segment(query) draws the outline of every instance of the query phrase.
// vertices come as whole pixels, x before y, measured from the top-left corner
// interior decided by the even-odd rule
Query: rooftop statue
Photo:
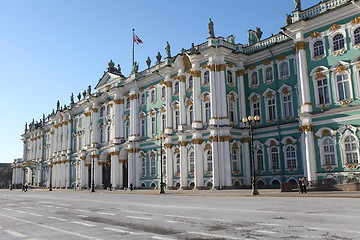
[[[112,73],[113,72],[117,69],[113,66],[115,66],[114,61],[113,63],[111,59],[110,62],[108,64],[108,72]]]
[[[256,27],[256,35],[259,41],[260,41],[261,38],[263,33],[260,28]]]
[[[74,94],[72,92],[70,98],[70,103],[73,104],[74,104]]]
[[[215,37],[214,32],[214,24],[211,19],[212,18],[209,19],[208,28],[209,34],[211,38],[214,38]]]
[[[87,97],[86,96],[86,90],[84,90],[82,96],[83,94],[83,98]]]
[[[292,24],[292,19],[291,15],[287,14],[286,15],[286,23],[287,25]]]
[[[156,57],[157,61],[156,64],[159,64],[161,61],[162,56],[161,55],[159,51]]]
[[[139,68],[139,66],[137,62],[135,61],[133,66],[132,73],[137,73]]]
[[[170,44],[167,42],[166,41],[167,44],[165,48],[167,56],[167,58],[171,58],[170,48]]]
[[[299,0],[294,0],[295,7],[295,11],[301,11],[301,1]]]
[[[90,95],[91,95],[91,85],[88,86],[87,94]]]
[[[81,94],[80,92],[77,96],[79,102],[81,99]]]
[[[60,108],[60,101],[58,99],[57,104],[57,110],[61,109]]]
[[[146,63],[148,67],[149,69],[151,65],[151,60],[149,56],[146,61]]]
[[[118,69],[117,67],[117,73],[121,76],[122,75],[121,70],[120,64],[117,65]]]
[[[189,48],[190,52],[191,53],[195,53],[196,51],[196,49],[194,43],[192,43],[191,46],[190,50]]]

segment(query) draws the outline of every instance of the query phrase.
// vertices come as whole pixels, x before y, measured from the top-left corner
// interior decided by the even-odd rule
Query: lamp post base
[[[252,189],[252,193],[250,194],[255,195],[259,195],[259,193],[257,189],[257,186],[254,186],[253,184]]]

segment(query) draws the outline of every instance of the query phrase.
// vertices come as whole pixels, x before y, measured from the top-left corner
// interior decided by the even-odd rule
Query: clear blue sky
[[[263,39],[279,32],[281,27],[285,25],[285,16],[294,10],[293,0],[228,0],[223,2],[208,0],[157,1],[141,0],[136,1],[84,0],[66,0],[60,1],[38,0],[0,0],[0,81],[1,85],[0,100],[0,162],[11,162],[16,158],[22,157],[23,148],[21,138],[26,122],[36,121],[48,114],[56,107],[56,102],[60,99],[61,105],[69,104],[71,91],[76,95],[86,89],[88,85],[95,86],[105,70],[110,59],[121,66],[123,75],[128,76],[131,69],[132,43],[132,28],[145,43],[136,46],[135,57],[143,71],[146,67],[145,61],[149,55],[153,62],[158,51],[165,57],[166,40],[170,43],[172,55],[176,55],[183,48],[190,48],[191,43],[199,44],[205,42],[208,35],[207,25],[209,18],[213,19],[216,37],[234,35],[236,43],[246,43],[248,30],[260,27],[263,32]],[[302,0],[303,9],[317,4],[320,0]]]

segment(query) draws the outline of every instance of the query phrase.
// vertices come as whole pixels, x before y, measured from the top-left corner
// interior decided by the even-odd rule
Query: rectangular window
[[[269,121],[273,121],[276,120],[276,116],[275,103],[275,99],[269,99],[268,102],[268,107]]]
[[[338,95],[338,99],[339,101],[346,100],[351,98],[350,92],[350,88],[348,76],[347,74],[339,74],[341,75],[337,75],[336,80],[337,78]]]
[[[328,86],[327,80],[326,78],[324,79],[317,80],[318,95],[319,103],[320,104],[325,104],[329,103],[329,99]]]
[[[260,116],[260,102],[258,101],[259,102],[254,102],[252,103],[253,109],[253,116]]]
[[[292,99],[291,95],[285,95],[287,96],[283,96],[283,112],[284,110],[283,114],[285,114],[282,116],[287,117],[291,117],[293,115],[292,104]]]

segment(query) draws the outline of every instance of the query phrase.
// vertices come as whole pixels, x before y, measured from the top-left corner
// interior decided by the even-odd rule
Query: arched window
[[[203,84],[206,85],[210,83],[210,80],[209,71],[206,71],[204,74]]]
[[[155,89],[152,89],[150,92],[150,101],[152,102],[156,102],[156,93]]]
[[[128,120],[126,120],[124,126],[124,138],[127,139],[129,138],[130,126],[130,121]]]
[[[191,75],[188,80],[188,88],[190,91],[193,87],[193,78]]]
[[[154,115],[155,116],[151,116],[151,132],[152,136],[155,136],[156,134],[156,116]]]
[[[194,118],[193,113],[193,105],[190,105],[188,108],[188,125],[191,125],[193,121]]]
[[[230,85],[234,85],[234,79],[232,71],[228,70],[227,70],[226,74],[227,72],[227,83]]]
[[[100,118],[103,117],[103,111],[104,113],[103,107],[100,107],[100,111],[99,116]]]
[[[107,129],[107,142],[110,142],[110,126],[108,126]]]
[[[195,170],[194,154],[194,153],[192,150],[189,155],[189,172],[193,174]]]
[[[256,169],[259,170],[264,170],[263,155],[263,151],[260,149],[258,149],[255,154],[256,164]]]
[[[145,137],[146,135],[146,121],[145,117],[144,117],[140,119],[140,136]]]
[[[286,147],[286,151],[285,153],[286,159],[287,169],[296,169],[297,167],[296,156],[296,152],[294,147],[290,145]]]
[[[345,163],[348,164],[357,164],[358,162],[358,150],[356,140],[354,136],[350,135],[346,137],[344,141],[345,159]]]
[[[130,98],[129,96],[126,100],[126,109],[130,109]]]
[[[327,165],[334,165],[336,164],[335,159],[335,149],[333,140],[330,138],[328,137],[323,140],[322,148],[323,147],[324,160],[325,160],[324,164]]]
[[[163,86],[161,89],[161,98],[165,98],[166,96],[166,86]]]
[[[271,161],[271,169],[276,170],[280,169],[279,158],[279,153],[277,148],[276,147],[272,147],[270,150],[271,158],[270,157]]]
[[[111,108],[110,105],[107,105],[106,114],[109,115],[110,113]]]
[[[103,137],[104,133],[103,135],[103,129],[104,128],[100,127],[100,143],[103,143],[104,141],[104,135]]]
[[[317,93],[319,101],[319,104],[326,104],[330,103],[330,96],[328,82],[327,78],[321,78],[323,79],[318,79],[316,80],[317,86]]]
[[[211,115],[211,110],[210,101],[208,101],[204,103],[204,123],[209,123]]]
[[[161,116],[161,131],[164,132],[166,128],[166,115],[164,112]]]
[[[179,81],[176,81],[174,85],[174,95],[178,95],[179,93]]]
[[[251,86],[258,85],[258,76],[257,72],[253,72],[252,74],[251,72],[251,79],[250,84]]]
[[[231,149],[231,155],[230,155],[232,167],[232,171],[239,171],[240,169],[239,159],[238,154],[238,150],[234,149]]]
[[[176,173],[179,174],[180,172],[180,155],[178,152],[175,156],[176,168]]]
[[[211,172],[212,170],[212,151],[210,150],[208,150],[206,154],[206,168],[208,172]]]
[[[286,62],[284,62],[280,64],[280,78],[283,79],[288,77],[289,75],[289,70],[288,63]]]
[[[146,175],[146,161],[145,156],[140,156],[141,168],[141,175],[144,176]]]
[[[231,101],[228,102],[228,103],[229,119],[231,123],[235,123],[236,121],[236,106],[235,102]]]
[[[150,173],[151,175],[155,175],[156,173],[156,160],[155,155],[153,152],[150,156]]]
[[[338,95],[338,101],[347,100],[352,98],[352,96],[350,88],[350,82],[349,75],[346,73],[336,74],[336,84]]]
[[[272,67],[268,67],[267,69],[266,67],[265,74],[265,79],[266,83],[269,83],[273,81],[273,72]]]
[[[360,44],[360,27],[358,27],[358,28],[354,30],[354,43],[355,45]]]
[[[313,44],[313,51],[314,57],[320,57],[324,55],[324,50],[323,41],[319,41],[321,40],[317,41]]]
[[[141,105],[145,105],[146,101],[146,97],[145,93],[142,93],[140,99],[140,103]]]
[[[178,108],[174,110],[174,129],[178,129],[180,122],[180,112]]]
[[[333,37],[333,51],[336,51],[341,49],[344,48],[345,44],[344,40],[344,36],[342,34],[338,34]]]

